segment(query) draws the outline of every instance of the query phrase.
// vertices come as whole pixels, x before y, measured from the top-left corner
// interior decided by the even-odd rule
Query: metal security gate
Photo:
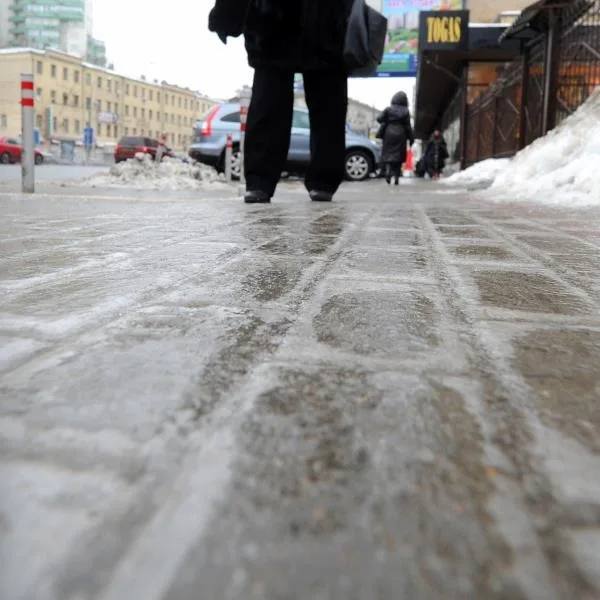
[[[496,83],[466,108],[464,151],[464,167],[485,159],[511,156],[543,135],[551,128],[577,110],[600,84],[600,0],[576,0],[566,7],[563,2],[561,12],[554,13],[553,38],[550,33],[543,34],[528,43],[521,61],[509,64]],[[548,9],[557,10],[556,5]]]

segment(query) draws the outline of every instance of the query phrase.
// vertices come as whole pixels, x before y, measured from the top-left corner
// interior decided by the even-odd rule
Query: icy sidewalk
[[[600,592],[600,422],[597,405],[600,382],[600,211],[544,208],[533,204],[489,205],[472,196],[416,181],[393,190],[378,182],[347,186],[332,205],[312,205],[299,185],[285,185],[273,206],[248,207],[220,192],[180,194],[123,191],[114,199],[104,190],[29,198],[0,196],[0,390],[0,597],[15,600],[145,599],[334,600],[462,598],[595,598]]]

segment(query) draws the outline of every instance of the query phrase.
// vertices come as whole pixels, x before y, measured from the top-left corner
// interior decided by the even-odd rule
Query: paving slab
[[[299,182],[284,183],[270,206],[244,206],[233,192],[147,192],[44,184],[33,198],[0,189],[0,595],[13,600],[261,600],[596,599],[600,592],[600,210],[560,208],[523,203],[489,203],[475,193],[411,179],[394,189],[379,181],[344,186],[332,204],[310,203]]]

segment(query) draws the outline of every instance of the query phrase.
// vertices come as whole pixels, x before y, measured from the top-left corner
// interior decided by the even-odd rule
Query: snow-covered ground
[[[573,206],[600,205],[600,87],[581,108],[555,129],[526,148],[511,159],[486,160],[445,180],[448,185],[487,186],[485,196],[499,200],[529,200],[556,205],[567,204]]]
[[[93,176],[82,181],[81,185],[88,187],[133,187],[137,189],[170,191],[185,190],[225,188],[227,185],[223,176],[219,175],[213,168],[199,164],[189,164],[178,159],[166,158],[159,164],[154,162],[147,154],[138,154],[135,158],[112,166],[109,172]]]

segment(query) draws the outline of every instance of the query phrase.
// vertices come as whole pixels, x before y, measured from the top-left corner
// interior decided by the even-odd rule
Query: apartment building
[[[19,79],[21,73],[32,72],[35,78],[36,100],[36,126],[42,137],[48,140],[81,140],[84,128],[89,124],[94,129],[98,145],[115,144],[121,136],[132,135],[157,137],[165,132],[172,147],[184,151],[191,141],[194,122],[210,110],[215,102],[195,91],[164,82],[154,82],[126,77],[112,71],[82,61],[78,57],[54,50],[5,49],[0,52],[0,135],[17,136],[22,128],[19,101]]]

